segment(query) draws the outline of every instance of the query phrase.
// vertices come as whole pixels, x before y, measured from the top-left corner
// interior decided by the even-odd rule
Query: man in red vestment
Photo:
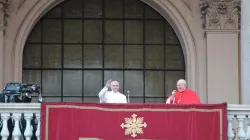
[[[177,82],[177,90],[174,90],[172,93],[172,94],[166,101],[167,104],[199,104],[201,103],[196,93],[193,91],[189,89],[187,89],[186,82],[185,80],[181,79]]]

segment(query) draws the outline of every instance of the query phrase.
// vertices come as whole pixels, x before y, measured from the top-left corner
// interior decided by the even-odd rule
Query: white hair
[[[116,83],[119,85],[119,82],[117,81],[112,81],[111,84],[112,86],[115,82]]]
[[[181,80],[178,80],[177,84],[182,84],[186,85],[186,81],[183,79],[179,79]]]

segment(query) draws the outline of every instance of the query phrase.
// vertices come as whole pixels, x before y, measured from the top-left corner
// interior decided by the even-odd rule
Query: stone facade
[[[177,35],[183,48],[186,64],[186,76],[189,87],[197,92],[204,103],[209,103],[222,102],[226,101],[230,103],[240,103],[240,98],[239,81],[240,75],[239,73],[238,34],[240,19],[239,21],[240,4],[240,0],[142,0],[161,14],[171,24]],[[0,0],[0,27],[3,35],[0,34],[0,76],[0,88],[2,88],[3,84],[9,81],[22,81],[22,62],[24,45],[30,32],[36,23],[44,14],[63,0],[20,0],[16,1],[4,0]],[[219,51],[224,51],[221,53],[215,53]],[[203,36],[205,31],[207,36]],[[228,91],[223,89],[230,88]],[[227,81],[223,81],[225,77]],[[219,36],[221,39],[217,40]]]
[[[207,30],[237,30],[239,29],[240,5],[240,0],[232,0],[228,1],[224,0],[201,0],[200,3],[201,13],[203,21],[203,27]]]
[[[238,100],[240,100],[239,94],[234,94],[239,92],[240,85],[239,82],[240,77],[239,52],[239,40],[240,18],[240,0],[201,0],[199,6],[200,6],[201,18],[203,22],[203,28],[205,32],[206,43],[207,53],[207,72],[208,76],[207,80],[208,100],[218,102],[221,100],[217,98],[217,95],[220,95],[226,98],[228,94]],[[233,102],[234,99],[228,98],[227,102]],[[232,86],[229,90],[228,85]],[[224,83],[221,86],[221,81]],[[218,79],[215,81],[213,80]]]

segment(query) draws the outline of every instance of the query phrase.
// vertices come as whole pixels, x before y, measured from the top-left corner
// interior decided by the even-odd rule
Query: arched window
[[[103,87],[108,79],[118,80],[120,83],[120,91],[126,95],[127,90],[131,91],[130,98],[130,102],[158,102],[163,103],[165,99],[171,92],[175,88],[177,79],[185,77],[185,64],[182,49],[178,39],[172,28],[162,16],[149,6],[139,0],[68,0],[55,7],[42,17],[36,25],[28,38],[23,54],[23,82],[41,85],[45,101],[57,101],[88,102],[99,102],[97,95]]]

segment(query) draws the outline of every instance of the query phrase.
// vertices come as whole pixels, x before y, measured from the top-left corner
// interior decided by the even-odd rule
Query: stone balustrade
[[[21,104],[17,103],[11,104],[7,104],[3,103],[5,104],[0,104],[0,109],[1,119],[0,128],[2,128],[0,135],[1,135],[2,139],[3,140],[7,140],[9,136],[10,138],[12,135],[12,139],[17,140],[23,140],[25,136],[25,140],[40,140],[40,123],[41,113],[40,115],[41,109],[41,104],[36,103],[26,104]]]
[[[228,131],[227,129],[228,140],[250,140],[250,105],[231,104],[228,104],[227,109]]]
[[[16,103],[14,104],[0,104],[0,110],[1,118],[0,127],[2,140],[7,140],[9,136],[10,137],[15,140],[23,140],[24,138],[27,140],[40,140],[40,132],[41,104],[36,103],[26,104],[22,104]],[[250,105],[230,104],[229,104],[227,108],[228,131],[227,129],[228,140],[250,140]]]

